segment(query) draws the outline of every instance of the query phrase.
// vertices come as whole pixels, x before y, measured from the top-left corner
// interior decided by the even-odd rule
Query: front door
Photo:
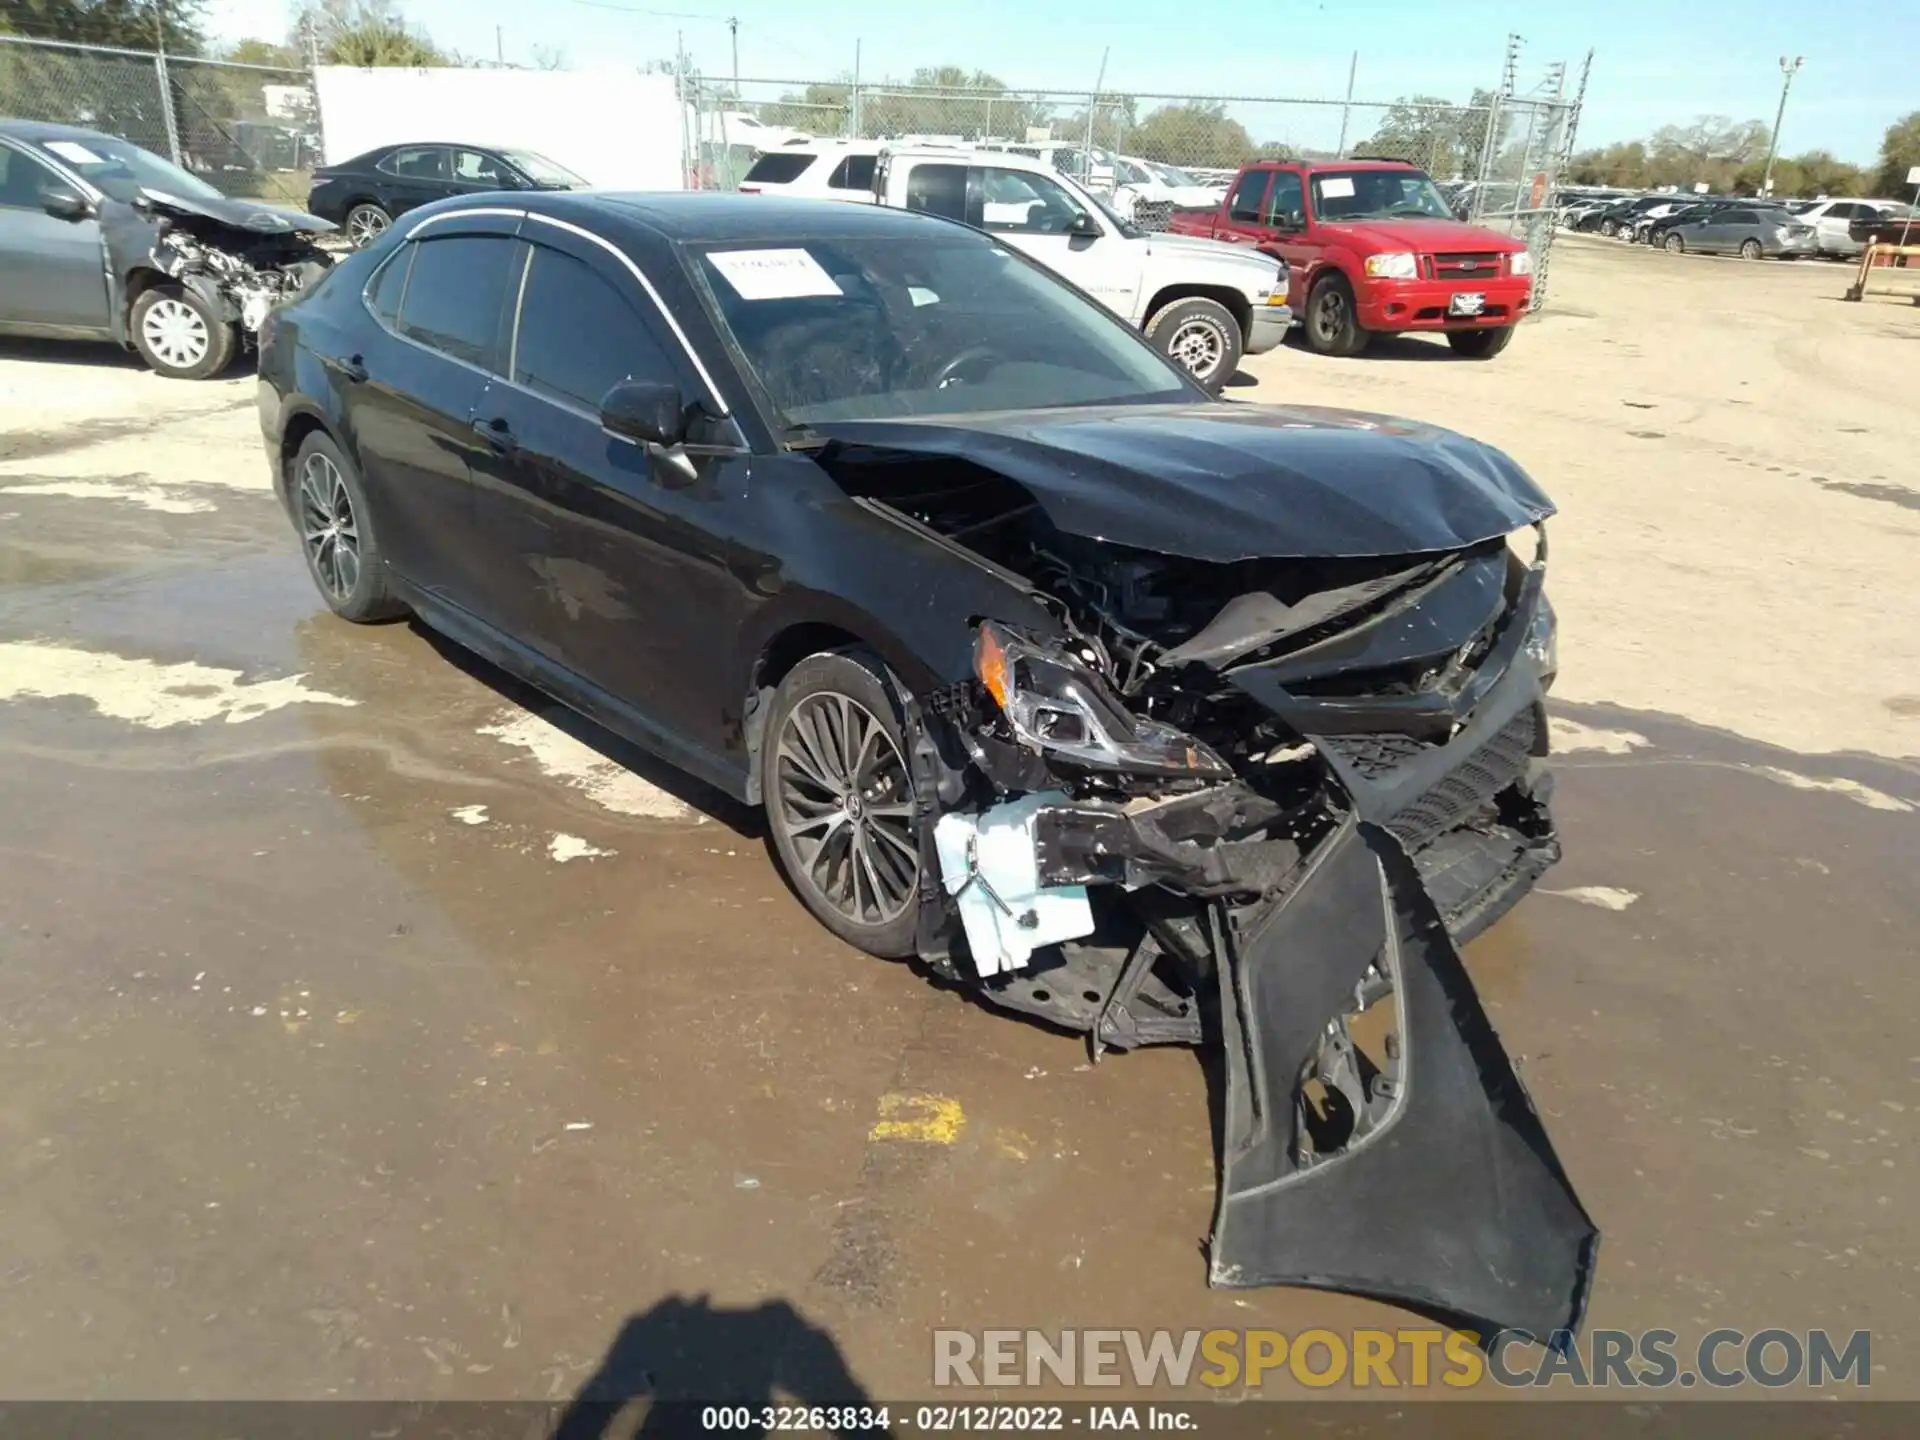
[[[1133,320],[1141,300],[1142,255],[1098,215],[1093,207],[1062,184],[1042,174],[987,164],[972,166],[969,178],[969,221],[1032,257],[1125,319]],[[1099,231],[1098,235],[1071,233],[1082,215],[1090,216]]]
[[[528,262],[507,365],[479,402],[478,422],[500,438],[496,452],[476,463],[477,530],[504,610],[503,628],[619,703],[652,732],[648,740],[691,769],[710,769],[679,749],[686,742],[719,753],[722,708],[706,679],[722,670],[750,602],[717,539],[721,516],[744,497],[743,477],[696,453],[670,455],[606,432],[599,420],[601,400],[613,385],[628,378],[674,385],[690,403],[704,392],[630,273],[598,247],[546,227],[530,227]]]
[[[36,157],[0,141],[0,323],[102,335],[112,333],[103,243],[97,219],[63,220],[45,212],[43,196],[54,189],[79,193],[79,188]]]
[[[388,207],[395,215],[459,192],[452,174],[450,152],[444,146],[417,146],[402,148],[393,152],[378,167],[386,177],[381,187],[390,203]]]
[[[1260,250],[1277,255],[1287,263],[1289,275],[1289,304],[1296,314],[1303,313],[1308,292],[1317,267],[1323,261],[1326,248],[1325,240],[1308,224],[1303,176],[1300,171],[1282,169],[1274,171],[1272,186],[1266,197],[1262,214],[1266,238],[1260,244]]]

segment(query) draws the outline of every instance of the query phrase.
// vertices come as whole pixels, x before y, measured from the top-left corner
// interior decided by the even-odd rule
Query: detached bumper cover
[[[1308,875],[1279,902],[1230,925],[1218,992],[1227,1077],[1222,1179],[1210,1259],[1212,1281],[1225,1287],[1288,1284],[1352,1292],[1390,1301],[1478,1331],[1521,1330],[1542,1338],[1579,1328],[1587,1303],[1600,1241],[1473,989],[1441,917],[1399,844],[1379,826],[1352,823],[1317,852]],[[1341,1012],[1374,966],[1393,984],[1401,1069],[1387,1116],[1343,1151],[1302,1163],[1295,1085],[1332,1016]]]

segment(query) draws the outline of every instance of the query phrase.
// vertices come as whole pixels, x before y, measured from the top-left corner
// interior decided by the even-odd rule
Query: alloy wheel
[[[907,769],[900,752],[876,716],[851,696],[829,691],[805,696],[785,717],[775,743],[775,818],[799,859],[800,878],[835,912],[861,926],[879,926],[897,919],[916,899],[920,868]]]
[[[188,369],[201,363],[208,354],[212,339],[207,323],[201,314],[182,300],[169,296],[158,299],[148,307],[141,323],[141,334],[149,350],[167,365],[177,369]]]
[[[351,496],[339,470],[325,454],[311,453],[302,465],[299,488],[299,513],[303,545],[317,580],[332,598],[344,604],[358,587],[361,569],[360,542]]]
[[[1204,320],[1189,320],[1177,330],[1169,342],[1168,355],[1197,377],[1204,378],[1211,375],[1221,365],[1225,352],[1225,341],[1217,326]]]
[[[1319,333],[1324,339],[1331,340],[1339,334],[1345,325],[1346,313],[1346,298],[1338,287],[1329,285],[1321,294],[1315,306],[1315,322]]]
[[[355,248],[364,248],[382,235],[390,227],[390,219],[381,211],[373,207],[359,206],[348,217],[348,236]]]

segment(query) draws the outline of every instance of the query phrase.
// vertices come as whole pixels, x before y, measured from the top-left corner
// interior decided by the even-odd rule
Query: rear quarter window
[[[789,184],[796,180],[812,166],[818,157],[812,154],[789,152],[773,152],[760,155],[743,178],[743,184]]]
[[[866,191],[871,189],[876,167],[877,155],[849,155],[841,160],[829,177],[828,184],[830,188]]]

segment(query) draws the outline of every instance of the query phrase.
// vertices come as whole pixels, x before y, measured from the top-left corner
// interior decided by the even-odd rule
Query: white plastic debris
[[[1052,805],[1068,803],[1063,793],[1044,792],[996,806],[977,816],[953,813],[941,817],[934,829],[944,888],[955,897],[977,969],[983,976],[1020,969],[1028,964],[1035,949],[1092,933],[1094,922],[1085,886],[1045,887],[1040,885],[1034,826],[1037,813]]]

